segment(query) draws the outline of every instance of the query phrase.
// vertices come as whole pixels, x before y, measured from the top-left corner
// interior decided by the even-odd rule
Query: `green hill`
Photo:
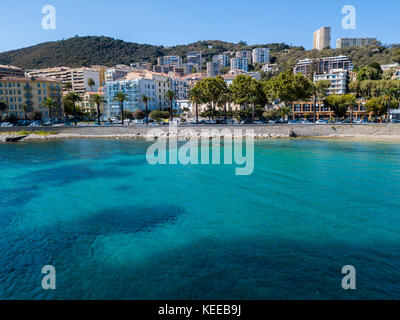
[[[291,69],[299,59],[327,56],[346,55],[352,58],[356,66],[366,65],[375,62],[382,64],[400,62],[400,46],[395,46],[390,49],[383,47],[356,48],[336,50],[332,49],[322,51],[306,50],[301,47],[291,47],[285,44],[264,44],[249,46],[244,42],[234,43],[219,41],[200,41],[191,44],[169,47],[132,43],[107,37],[90,36],[86,37],[77,37],[64,40],[42,43],[31,47],[0,53],[0,64],[7,64],[17,66],[25,69],[61,66],[78,67],[82,66],[101,65],[112,66],[116,64],[128,64],[132,62],[148,61],[154,64],[158,57],[166,55],[178,55],[185,58],[188,51],[202,51],[205,59],[209,62],[213,55],[222,53],[226,51],[250,50],[256,47],[271,47],[272,62],[277,62],[281,70]]]
[[[221,41],[200,41],[192,44],[167,47],[133,43],[106,37],[101,37],[92,36],[88,37],[76,37],[59,41],[42,43],[37,45],[21,49],[0,53],[0,64],[7,64],[16,66],[27,69],[32,68],[41,68],[59,66],[79,67],[82,66],[101,65],[112,66],[118,64],[128,64],[132,62],[147,61],[156,63],[158,57],[166,55],[179,55],[185,58],[188,51],[201,50],[205,58],[210,60],[213,55],[227,51],[234,51],[251,48],[256,46],[249,47],[242,43],[235,44]],[[282,44],[271,44],[270,47],[277,51],[289,48],[289,46]]]

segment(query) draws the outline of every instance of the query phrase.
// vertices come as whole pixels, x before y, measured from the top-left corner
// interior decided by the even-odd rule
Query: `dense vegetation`
[[[285,44],[264,44],[248,46],[245,42],[231,43],[220,41],[200,41],[192,44],[169,47],[132,43],[107,37],[92,36],[88,37],[77,37],[64,40],[39,44],[31,47],[0,53],[0,64],[9,64],[28,69],[61,66],[79,67],[99,64],[109,66],[117,64],[128,64],[132,62],[147,61],[155,64],[158,56],[171,55],[178,55],[185,58],[188,51],[202,51],[205,60],[210,61],[213,55],[229,51],[250,50],[256,47],[268,47],[272,49],[271,54],[272,62],[277,62],[281,72],[292,68],[299,59],[341,55],[347,55],[352,58],[357,68],[376,62],[383,64],[395,62],[400,62],[400,46],[394,46],[389,49],[382,47],[339,49],[341,50],[327,49],[322,51],[306,50],[301,47],[291,47]]]
[[[201,41],[187,45],[182,45],[170,47],[148,45],[126,42],[106,37],[92,37],[76,37],[64,40],[39,44],[31,47],[0,53],[0,64],[13,65],[26,69],[33,68],[41,68],[59,66],[79,67],[84,66],[99,65],[112,66],[118,64],[128,64],[134,62],[147,61],[155,64],[158,57],[166,55],[179,55],[185,58],[188,51],[202,51],[206,60],[211,60],[212,56],[227,51],[234,51],[247,49],[251,49],[258,46],[247,46],[243,41],[236,44],[219,41]],[[267,46],[277,52],[289,48],[289,46],[282,44],[271,44]]]
[[[352,94],[340,95],[328,95],[329,82],[321,81],[314,83],[300,73],[295,75],[290,70],[283,72],[267,81],[258,81],[246,75],[238,75],[233,81],[232,85],[228,86],[222,77],[208,78],[196,83],[190,94],[190,99],[196,108],[196,115],[198,111],[198,106],[203,104],[207,105],[207,110],[201,112],[200,116],[210,118],[223,117],[226,122],[227,117],[234,117],[240,120],[245,120],[252,122],[261,117],[270,118],[279,115],[283,118],[293,113],[289,105],[296,101],[314,99],[314,106],[317,100],[323,100],[325,105],[329,107],[337,118],[345,117],[349,109],[353,119],[353,108],[357,103],[357,97],[371,100],[367,106],[367,111],[373,113],[374,117],[387,114],[386,119],[389,119],[390,110],[393,108],[397,109],[400,101],[400,80],[365,80],[352,82],[350,88]],[[242,107],[229,115],[226,109],[226,102],[232,102]],[[281,102],[281,106],[273,111],[273,115],[270,110],[265,112],[265,105],[271,105],[277,101]],[[317,115],[314,111],[314,122]]]

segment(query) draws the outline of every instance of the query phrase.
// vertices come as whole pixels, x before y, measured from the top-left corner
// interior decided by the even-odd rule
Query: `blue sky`
[[[331,46],[335,46],[336,39],[340,37],[367,36],[376,37],[384,43],[400,43],[400,23],[398,17],[400,10],[400,1],[395,0],[272,0],[144,0],[38,0],[1,0],[2,16],[0,20],[0,52],[24,47],[47,41],[59,40],[77,35],[104,35],[127,41],[167,46],[190,43],[199,40],[221,40],[235,42],[243,40],[251,44],[279,42],[303,46],[308,49],[312,47],[312,33],[323,26],[332,26],[332,41]],[[41,11],[43,6],[49,4],[54,5],[57,11],[57,30],[43,30],[41,26],[42,15]],[[345,5],[353,5],[357,11],[357,30],[344,30],[341,26],[342,15],[341,8]]]

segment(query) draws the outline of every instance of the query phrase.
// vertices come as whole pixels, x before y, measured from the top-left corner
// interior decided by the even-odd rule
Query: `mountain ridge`
[[[390,48],[379,46],[363,48],[327,49],[321,51],[313,50],[306,50],[302,47],[295,47],[282,43],[277,43],[250,45],[243,41],[236,43],[227,42],[219,40],[205,40],[183,45],[179,45],[168,47],[130,42],[103,36],[76,36],[71,38],[55,41],[48,41],[24,48],[12,50],[0,53],[0,64],[7,65],[12,65],[26,69],[66,66],[67,67],[79,67],[97,65],[113,66],[117,64],[128,64],[134,62],[146,61],[156,64],[158,57],[166,55],[178,55],[185,59],[188,51],[202,51],[204,60],[211,61],[213,55],[219,54],[228,51],[250,50],[257,47],[269,47],[271,51],[271,63],[278,63],[278,68],[283,71],[293,68],[298,60],[308,58],[316,58],[329,56],[346,55],[352,59],[356,68],[376,62],[386,64],[400,61],[400,45],[394,45]]]

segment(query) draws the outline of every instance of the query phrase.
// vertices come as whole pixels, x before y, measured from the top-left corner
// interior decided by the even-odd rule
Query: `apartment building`
[[[0,65],[0,78],[5,77],[24,77],[25,75],[25,73],[23,69],[14,66],[6,65]]]
[[[236,54],[236,58],[246,58],[248,60],[248,64],[251,64],[252,62],[252,51],[243,50],[241,51],[237,51]]]
[[[253,64],[262,64],[269,63],[270,61],[270,49],[268,48],[254,48],[252,52],[252,60]]]
[[[183,63],[184,74],[187,75],[193,73],[195,73],[199,71],[199,67],[195,64],[191,63],[185,63],[184,65]],[[196,72],[193,72],[194,71]]]
[[[313,44],[313,49],[319,50],[319,51],[330,47],[331,37],[331,28],[329,27],[323,27],[315,32],[314,31]]]
[[[342,95],[347,93],[348,89],[349,78],[349,74],[348,71],[341,69],[334,69],[329,72],[329,73],[314,75],[314,82],[317,82],[322,80],[326,80],[331,82],[331,84],[329,88],[328,89],[328,93],[329,95],[334,94]]]
[[[197,66],[197,71],[201,71],[202,67],[202,52],[200,51],[194,51],[192,52],[188,52],[187,55],[187,63],[191,63]]]
[[[146,70],[151,71],[152,67],[151,63],[149,62],[139,62],[135,63],[131,63],[130,66],[135,69],[138,70]]]
[[[248,70],[249,63],[249,59],[247,58],[232,58],[231,61],[231,67],[230,65],[231,71],[238,70],[248,71],[249,69]]]
[[[221,54],[219,55],[215,55],[213,58],[213,62],[217,62],[219,64],[219,68],[222,68],[229,67],[230,63],[229,59],[229,55],[227,54]]]
[[[293,70],[295,74],[301,73],[307,77],[313,73],[319,74],[328,73],[332,70],[339,69],[343,69],[349,71],[353,71],[353,62],[348,57],[344,56],[339,56],[335,57],[327,57],[316,59],[308,59],[300,60],[296,65]]]
[[[178,56],[163,56],[165,57],[160,57],[157,59],[158,63],[158,66],[165,66],[178,67],[182,67],[182,58]]]
[[[104,86],[105,82],[106,82],[105,78],[105,74],[108,69],[108,67],[107,66],[95,65],[90,67],[92,69],[99,72],[99,75],[100,81],[98,86],[100,87]]]
[[[359,47],[367,47],[375,44],[378,42],[377,38],[339,38],[336,44],[336,48],[341,49],[339,48]]]
[[[117,65],[117,66],[110,68],[107,69],[105,73],[105,81],[108,82],[116,81],[120,79],[122,79],[127,75],[134,70],[132,67],[124,65]]]
[[[64,116],[62,96],[62,82],[54,79],[19,77],[2,77],[0,80],[0,101],[5,101],[8,107],[8,109],[4,112],[9,115],[13,115],[22,120],[25,116],[23,106],[25,104],[28,108],[28,113],[34,111],[38,111],[41,113],[42,119],[46,121],[50,119],[49,109],[43,106],[44,101],[49,97],[59,105],[52,111],[53,119],[61,120]]]
[[[104,102],[100,104],[100,114],[103,115],[105,108],[106,103],[107,105],[105,93],[102,91],[98,91],[100,92],[87,92],[83,95],[82,99],[83,98],[82,102],[80,102],[81,111],[85,114],[89,114],[92,116],[97,116],[97,106],[92,100],[93,96],[98,94],[104,96]]]
[[[386,71],[394,70],[395,68],[400,67],[400,64],[398,63],[391,63],[393,64],[381,65],[381,68],[383,72]]]
[[[124,102],[124,110],[132,112],[139,110],[145,110],[145,106],[141,99],[142,95],[145,95],[153,99],[148,104],[148,109],[153,111],[156,107],[156,84],[153,80],[140,77],[132,76],[128,79],[123,79],[111,82],[107,82],[104,89],[107,103],[106,103],[104,112],[107,117],[116,117],[120,116],[120,106],[119,102],[113,101],[115,96],[119,92],[123,92],[128,95],[128,100]]]
[[[175,92],[177,96],[177,100],[187,100],[188,98],[189,91],[188,80],[184,77],[177,77],[173,76],[171,77],[172,91],[174,91]]]
[[[184,67],[166,66],[160,66],[156,65],[158,66],[153,66],[153,72],[158,73],[162,73],[166,74],[171,73],[169,72],[180,74],[178,75],[184,76],[185,74],[185,69]]]
[[[219,62],[208,62],[207,65],[207,75],[210,77],[214,77],[218,75],[219,73],[220,67]]]
[[[58,68],[54,68],[40,69],[30,70],[28,73],[29,76],[47,78],[52,78],[62,82],[63,84],[70,83],[72,86],[72,90],[80,94],[90,91],[97,91],[100,86],[100,74],[98,70],[93,69],[84,67],[80,68],[56,67]],[[93,79],[95,84],[92,88],[88,84],[88,79]]]
[[[276,64],[268,64],[270,63],[266,64],[262,66],[262,70],[265,72],[274,72],[279,71],[278,65]]]

